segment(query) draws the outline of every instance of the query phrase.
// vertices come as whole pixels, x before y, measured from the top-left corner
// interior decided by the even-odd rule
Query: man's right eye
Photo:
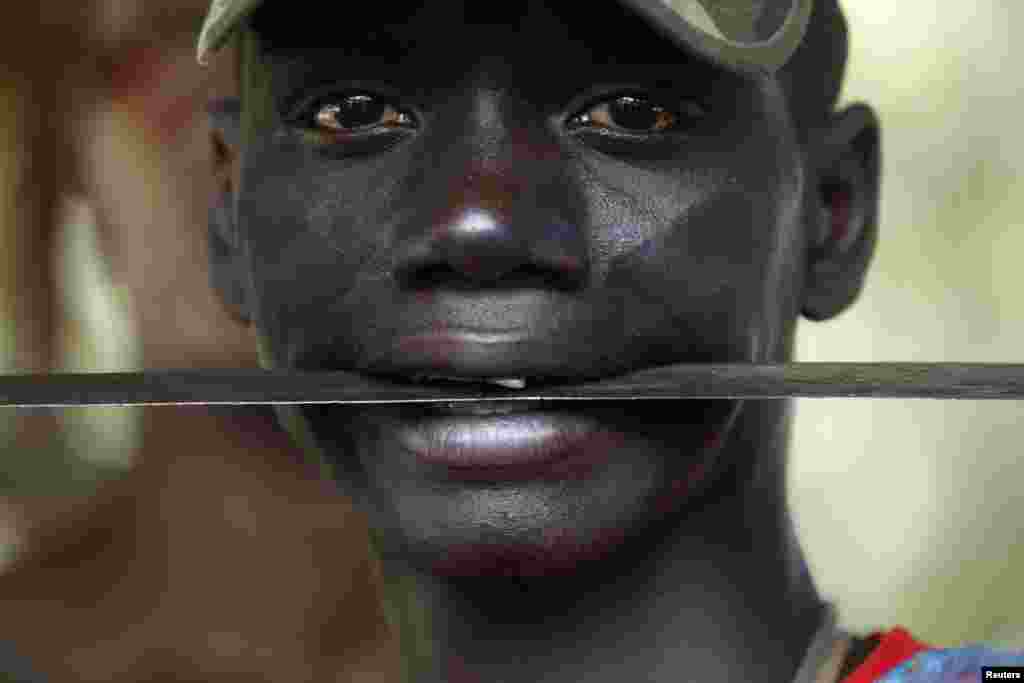
[[[313,107],[311,126],[325,133],[332,134],[353,134],[374,132],[379,129],[410,128],[415,125],[412,115],[400,110],[387,100],[368,93],[358,93],[323,99]]]

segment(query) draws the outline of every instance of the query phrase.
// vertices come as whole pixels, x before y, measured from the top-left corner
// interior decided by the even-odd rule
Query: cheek
[[[385,276],[390,267],[391,240],[395,212],[387,200],[393,195],[386,189],[396,181],[376,173],[346,169],[324,171],[323,162],[311,159],[309,152],[287,150],[253,154],[244,175],[239,207],[240,226],[259,314],[259,324],[274,349],[292,345],[303,330],[334,328],[325,321],[341,314],[359,281]]]
[[[768,261],[779,246],[780,233],[790,233],[799,223],[803,179],[802,166],[788,128],[781,123],[758,120],[727,126],[715,140],[697,140],[664,160],[637,164],[606,157],[592,157],[581,160],[576,171],[587,198],[587,214],[592,224],[592,260],[598,281],[629,264],[663,262],[667,254],[686,273],[687,268],[709,266],[708,270],[751,265],[760,260]]]
[[[685,337],[695,324],[700,330],[701,345],[713,356],[745,360],[760,353],[779,334],[778,318],[785,313],[778,300],[790,289],[798,265],[802,210],[803,171],[792,145],[787,145],[785,135],[751,134],[735,148],[729,167],[721,167],[721,159],[728,157],[720,149],[694,153],[686,163],[702,170],[626,169],[610,164],[591,168],[590,201],[592,219],[598,221],[594,234],[595,262],[605,290],[629,302],[629,327]]]

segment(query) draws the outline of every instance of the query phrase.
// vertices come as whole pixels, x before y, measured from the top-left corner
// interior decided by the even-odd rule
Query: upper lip
[[[379,371],[363,373],[393,381],[404,382],[459,385],[478,383],[483,388],[498,390],[534,389],[546,385],[579,383],[593,378],[568,379],[567,376],[533,375],[525,373],[503,372],[482,374],[478,372],[468,373],[449,370],[443,371],[427,368],[408,368],[400,370]],[[511,386],[518,381],[525,383],[523,387]]]
[[[347,371],[398,383],[480,383],[480,387],[495,388],[493,380],[524,379],[527,389],[551,386],[565,386],[602,381],[667,363],[686,362],[687,358],[656,359],[644,354],[639,357],[635,354],[635,344],[626,339],[596,348],[585,340],[600,332],[587,326],[579,332],[581,343],[571,344],[569,330],[546,330],[542,333],[526,328],[486,328],[450,325],[432,318],[429,325],[419,320],[403,329],[386,329],[360,340],[354,357],[346,353],[339,353],[334,343],[318,344],[299,353],[292,363],[292,367],[312,371]],[[711,362],[715,359],[708,353],[688,354],[690,362]],[[429,345],[408,345],[408,340],[437,339],[437,349]]]
[[[419,330],[398,335],[388,342],[379,345],[376,353],[356,360],[353,368],[356,372],[402,382],[492,382],[504,379],[524,379],[527,387],[556,384],[573,384],[597,380],[639,369],[625,364],[608,363],[608,357],[617,358],[614,354],[602,354],[601,358],[586,362],[585,346],[570,355],[565,353],[566,344],[546,336],[531,335],[520,330],[490,330],[434,327],[428,330]],[[406,344],[409,340],[432,339],[451,340],[456,346],[435,351],[417,347],[409,348]]]

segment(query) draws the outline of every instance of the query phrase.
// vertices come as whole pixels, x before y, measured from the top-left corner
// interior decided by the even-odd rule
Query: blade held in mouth
[[[825,397],[968,399],[1024,399],[1024,364],[916,363],[886,363],[686,364],[647,369],[632,374],[575,384],[531,386],[530,381],[488,385],[444,386],[416,385],[347,372],[295,372],[248,369],[151,371],[131,373],[39,374],[0,375],[0,407],[47,407],[169,405],[364,404],[564,400],[767,399]]]

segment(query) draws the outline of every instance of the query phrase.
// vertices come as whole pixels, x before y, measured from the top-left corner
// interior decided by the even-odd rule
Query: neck
[[[707,681],[792,680],[827,612],[806,573],[783,497],[784,467],[735,468],[701,501],[644,538],[631,539],[598,569],[582,569],[569,579],[546,577],[443,578],[412,569],[400,561],[384,559],[383,569],[393,582],[399,574],[415,586],[434,647],[433,673],[425,679],[462,683],[481,681],[664,681]],[[780,401],[747,402],[727,457],[734,463],[781,463],[788,438],[787,404]],[[409,645],[414,629],[406,620],[402,636]],[[759,432],[761,441],[742,437]]]

